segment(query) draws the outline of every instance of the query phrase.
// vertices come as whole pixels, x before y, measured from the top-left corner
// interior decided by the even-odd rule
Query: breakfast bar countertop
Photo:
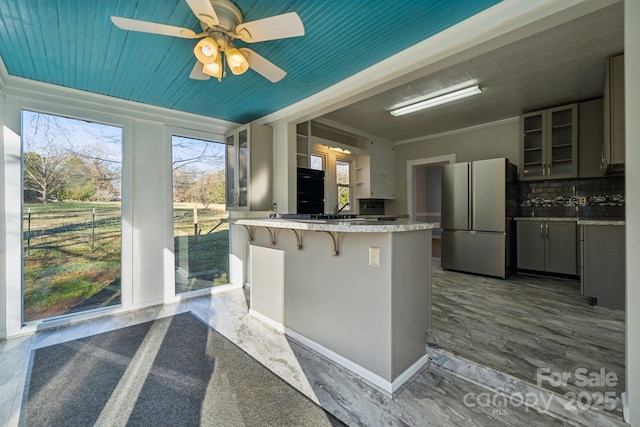
[[[368,220],[359,218],[349,219],[329,219],[311,220],[307,219],[299,220],[275,218],[266,218],[262,219],[244,219],[230,220],[231,223],[236,225],[269,227],[316,231],[345,232],[370,233],[391,232],[399,232],[432,229],[439,228],[440,224],[436,222],[432,223],[424,222],[394,221]]]

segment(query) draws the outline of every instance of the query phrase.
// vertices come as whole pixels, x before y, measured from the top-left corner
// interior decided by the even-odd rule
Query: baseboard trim
[[[249,314],[269,327],[291,338],[324,357],[345,368],[355,374],[381,391],[391,396],[426,365],[429,361],[429,357],[426,353],[399,375],[391,382],[385,379],[379,375],[350,360],[328,348],[306,337],[257,311],[250,309]]]
[[[423,367],[428,363],[428,355],[426,354],[419,359],[412,365],[402,373],[392,382],[387,380],[375,373],[346,358],[318,343],[286,327],[285,328],[285,334],[307,347],[350,371],[360,377],[380,390],[392,396],[409,379]]]
[[[280,323],[270,318],[259,312],[249,308],[249,314],[266,325],[280,333],[285,333],[285,326]]]

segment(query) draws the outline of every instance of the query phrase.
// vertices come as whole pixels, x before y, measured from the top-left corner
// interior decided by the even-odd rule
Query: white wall
[[[627,422],[635,426],[640,426],[640,265],[637,261],[640,257],[640,189],[638,185],[640,178],[640,124],[636,115],[640,109],[640,61],[640,1],[633,0],[624,2],[625,12],[625,67],[626,157],[625,179],[626,183],[626,335],[626,382],[629,411]]]
[[[396,199],[387,203],[388,213],[401,214],[408,213],[407,194],[407,161],[455,154],[457,162],[461,162],[500,157],[505,157],[515,164],[519,164],[519,123],[518,119],[514,119],[483,126],[452,132],[420,141],[406,144],[400,144],[395,147],[396,161],[395,165],[396,181]]]
[[[5,197],[4,184],[5,180],[4,173],[5,169],[4,164],[4,122],[6,97],[0,93],[0,272],[6,271],[6,265],[5,261],[6,257],[5,232],[5,214]],[[3,282],[0,282],[0,315],[2,312],[2,307],[6,307],[6,288]],[[0,337],[6,336],[6,317],[1,315],[0,316]]]
[[[122,204],[122,305],[112,311],[117,312],[175,300],[174,281],[171,152],[171,135],[178,134],[183,136],[222,141],[225,133],[238,124],[149,106],[15,78],[8,76],[0,96],[0,124],[3,130],[0,140],[0,152],[4,160],[0,168],[2,179],[0,190],[0,266],[13,266],[0,269],[0,338],[34,331],[38,325],[22,326],[22,222],[21,131],[21,110],[25,109],[118,126],[123,129]],[[71,322],[68,318],[46,323],[49,327]],[[75,317],[77,321],[97,314],[86,313]]]

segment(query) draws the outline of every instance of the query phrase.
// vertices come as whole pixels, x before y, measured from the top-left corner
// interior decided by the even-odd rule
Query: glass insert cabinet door
[[[231,134],[226,137],[226,181],[225,179],[226,187],[226,200],[227,206],[235,206],[236,190],[235,182],[236,174],[236,150],[235,135]]]
[[[577,104],[562,106],[521,115],[521,165],[520,176],[522,180],[573,178],[577,176]]]
[[[546,115],[542,112],[522,116],[522,153],[521,174],[523,178],[537,177],[541,177],[545,175],[546,165],[546,137],[545,133],[546,125]]]
[[[568,106],[548,109],[549,135],[549,147],[547,157],[547,165],[548,163],[547,175],[554,178],[575,177],[577,170],[577,108],[573,105]]]
[[[245,128],[238,131],[238,207],[248,207],[248,192],[249,170],[249,141],[248,128]]]

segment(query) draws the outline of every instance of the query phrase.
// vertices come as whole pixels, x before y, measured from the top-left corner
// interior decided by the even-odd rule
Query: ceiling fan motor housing
[[[242,14],[239,8],[232,2],[228,0],[210,0],[211,3],[218,17],[219,21],[218,25],[211,27],[201,20],[201,26],[204,32],[207,32],[218,44],[223,52],[227,47],[235,34],[235,29],[237,25],[243,22]]]
[[[211,5],[216,12],[220,21],[215,27],[211,27],[205,23],[201,21],[200,22],[203,31],[208,32],[214,31],[222,29],[228,32],[233,33],[238,25],[242,23],[242,13],[238,7],[232,2],[228,0],[211,0]]]

